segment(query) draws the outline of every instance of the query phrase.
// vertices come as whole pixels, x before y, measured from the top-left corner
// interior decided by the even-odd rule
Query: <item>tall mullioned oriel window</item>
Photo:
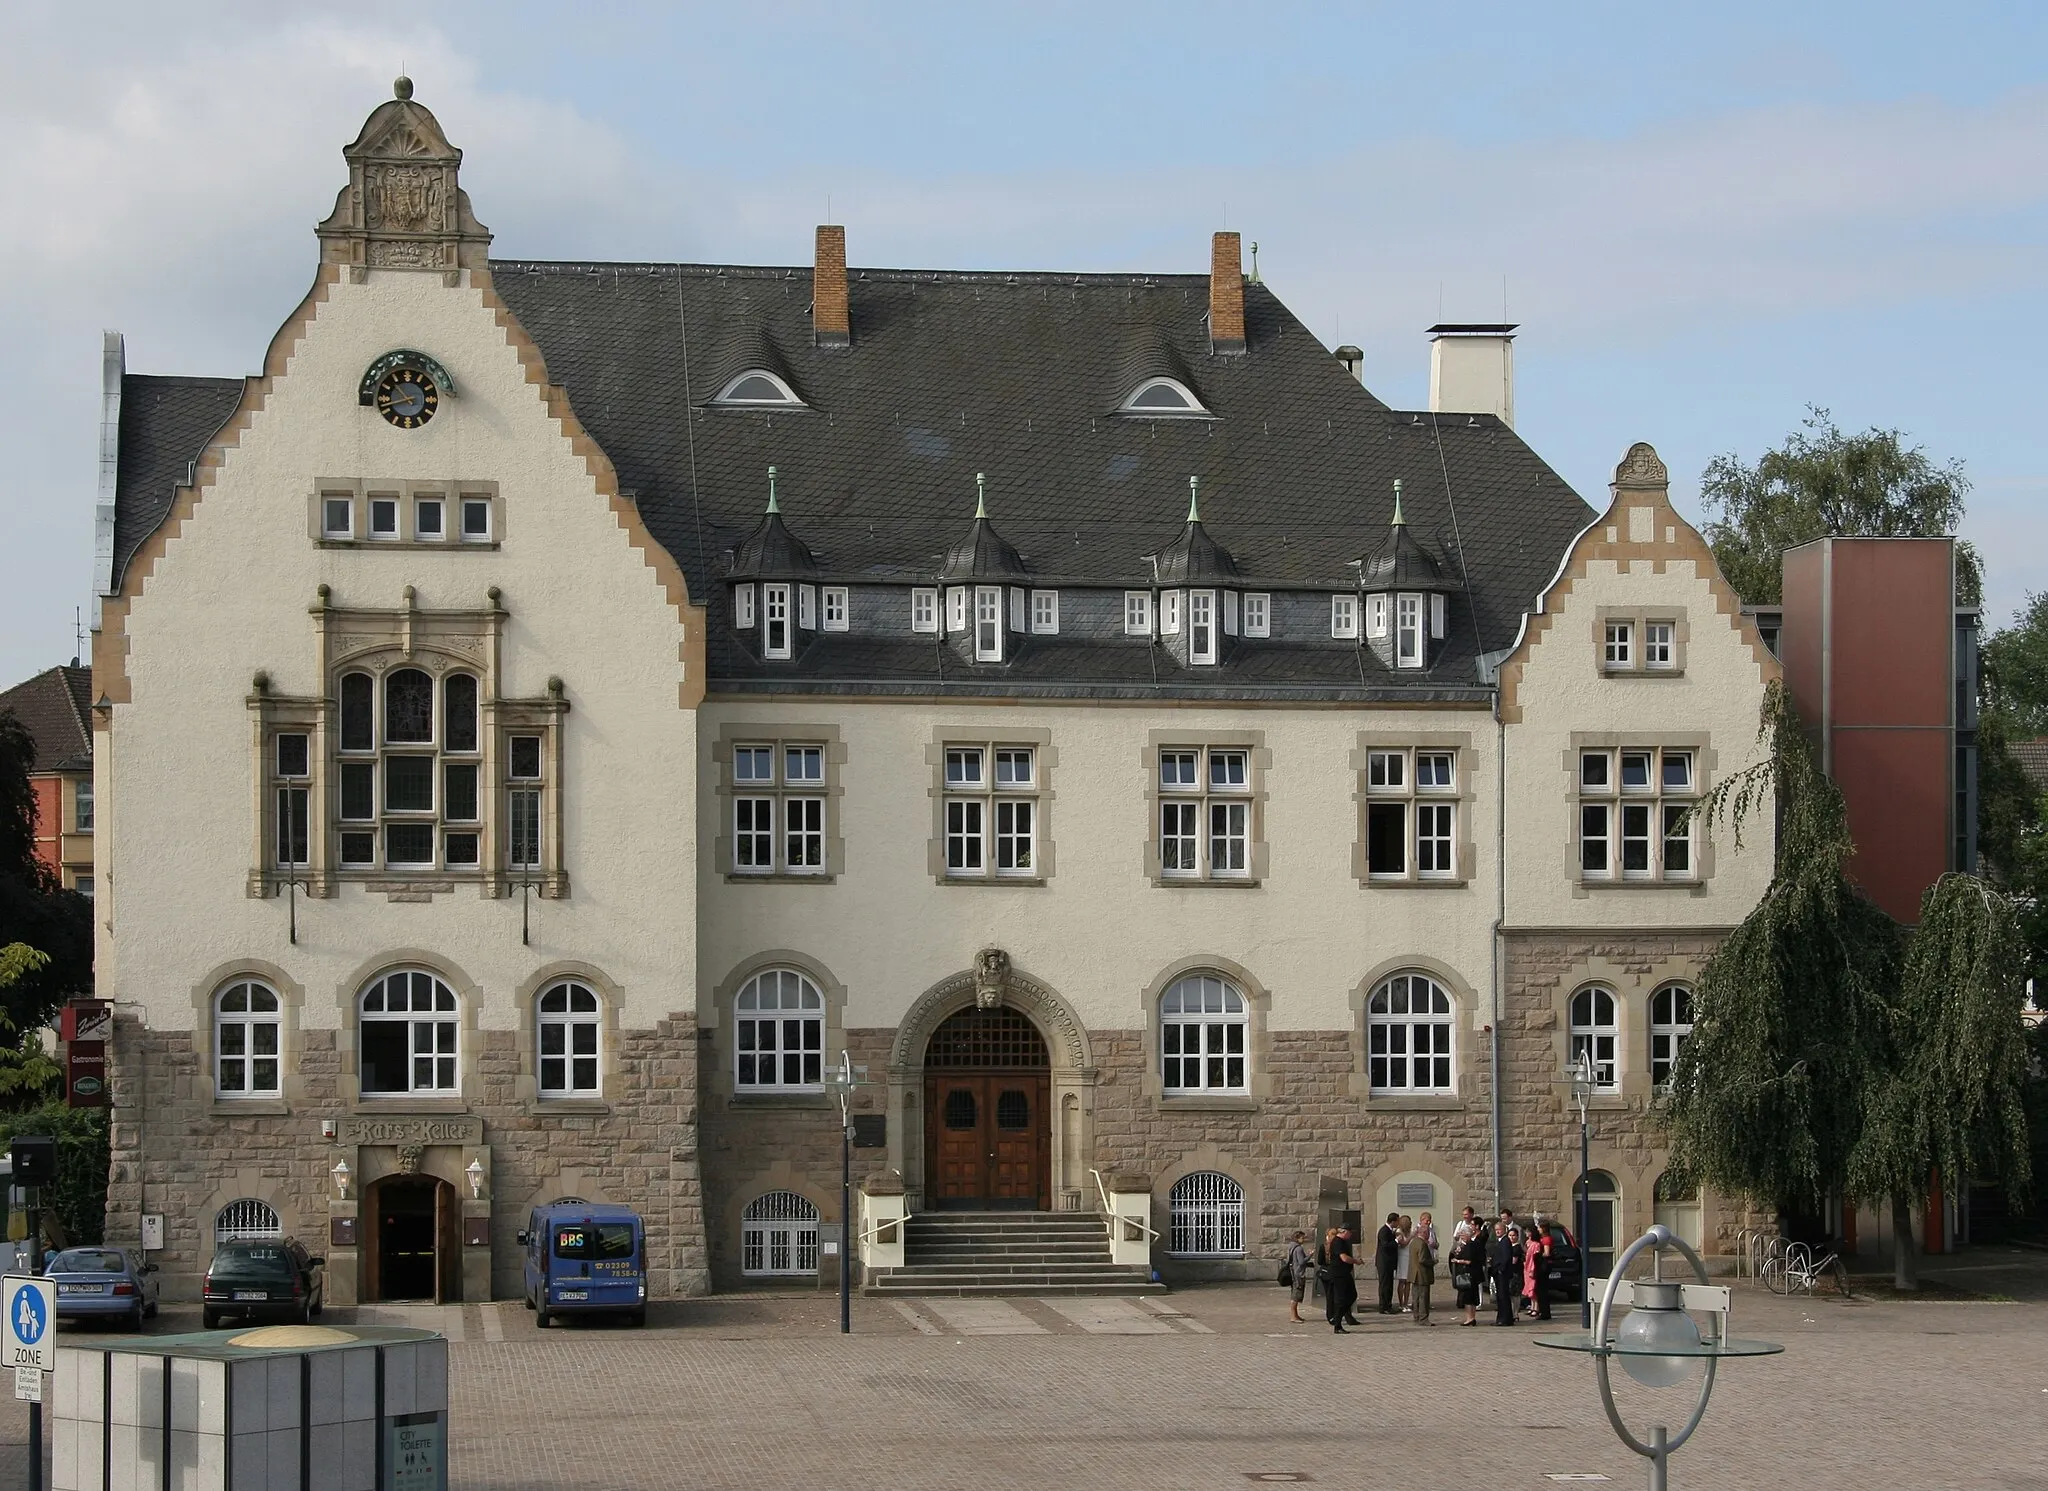
[[[425,669],[402,665],[378,675],[365,671],[346,672],[340,679],[338,838],[342,868],[405,870],[474,869],[479,866],[482,828],[482,762],[478,681],[472,673],[451,672],[438,679]]]

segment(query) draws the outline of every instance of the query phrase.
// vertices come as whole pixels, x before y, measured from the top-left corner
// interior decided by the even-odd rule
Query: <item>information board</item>
[[[446,1491],[445,1415],[437,1411],[398,1416],[387,1420],[384,1491]]]

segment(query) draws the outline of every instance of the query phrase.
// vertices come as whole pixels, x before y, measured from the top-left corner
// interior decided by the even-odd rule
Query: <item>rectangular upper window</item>
[[[938,630],[938,595],[934,588],[914,588],[911,594],[911,624],[913,632],[934,633]]]
[[[968,629],[968,588],[957,586],[948,588],[947,595],[948,623],[947,628],[950,633],[962,633]]]
[[[1192,663],[1203,665],[1214,664],[1218,657],[1218,647],[1215,611],[1216,607],[1216,591],[1196,590],[1188,594],[1189,655]]]
[[[1419,594],[1402,594],[1396,597],[1395,620],[1395,664],[1401,668],[1420,668],[1424,661],[1422,598]]]
[[[1698,789],[1695,751],[1687,747],[1582,748],[1578,753],[1576,815],[1580,876],[1586,881],[1687,882],[1697,875],[1693,813]]]
[[[1439,592],[1429,596],[1430,635],[1433,640],[1442,640],[1447,636],[1446,623],[1447,608],[1445,596]]]
[[[1372,748],[1366,752],[1365,877],[1374,881],[1456,880],[1460,878],[1458,753],[1454,749],[1416,748]]]
[[[1127,634],[1134,635],[1150,636],[1152,631],[1152,597],[1149,591],[1126,591],[1124,599],[1124,626]]]
[[[813,630],[817,628],[816,606],[817,596],[815,587],[808,585],[800,585],[797,589],[798,611],[798,626],[804,630]]]
[[[445,505],[443,499],[437,496],[423,496],[414,498],[414,537],[421,542],[438,542],[445,539]]]
[[[1366,596],[1366,637],[1371,640],[1382,640],[1388,635],[1388,597],[1382,593]]]
[[[1253,877],[1258,824],[1250,750],[1234,746],[1173,745],[1158,749],[1155,783],[1157,873],[1167,881],[1246,881]]]
[[[747,741],[733,744],[727,783],[731,832],[728,874],[814,876],[826,874],[828,789],[825,745],[810,741]]]
[[[1056,634],[1059,630],[1059,592],[1055,590],[1036,590],[1031,593],[1031,631],[1036,634]]]
[[[822,608],[823,630],[830,632],[843,632],[849,630],[849,594],[846,587],[827,586],[822,589]]]
[[[399,536],[399,502],[396,497],[384,496],[372,496],[369,500],[369,533],[372,538],[395,539]]]
[[[1246,593],[1242,601],[1242,633],[1249,638],[1264,638],[1270,635],[1270,596],[1265,593]]]
[[[1181,593],[1177,591],[1161,592],[1159,599],[1159,631],[1161,635],[1178,635],[1180,631],[1181,605]]]
[[[1674,623],[1667,621],[1647,621],[1644,626],[1644,667],[1653,670],[1669,670],[1675,664]]]
[[[976,661],[1000,663],[1003,659],[1003,592],[1001,587],[983,586],[975,589],[974,656]]]
[[[1347,594],[1338,594],[1331,597],[1331,612],[1330,635],[1334,638],[1354,639],[1358,637],[1358,600],[1356,596]]]
[[[750,629],[755,625],[754,586],[750,583],[735,585],[733,592],[734,608],[734,626],[739,629]]]
[[[493,534],[492,515],[492,504],[489,498],[465,496],[461,501],[461,539],[465,542],[485,542],[490,540]]]
[[[345,496],[327,496],[322,499],[322,535],[329,539],[350,539],[354,534],[354,497]]]
[[[1611,670],[1626,670],[1634,667],[1634,624],[1629,621],[1608,621],[1604,629],[1604,666]]]
[[[762,584],[761,589],[764,656],[771,659],[788,659],[792,654],[791,587],[787,584]]]
[[[942,755],[938,865],[946,880],[1037,880],[1044,876],[1040,841],[1044,831],[1040,753],[1035,745],[1000,741],[945,744]]]

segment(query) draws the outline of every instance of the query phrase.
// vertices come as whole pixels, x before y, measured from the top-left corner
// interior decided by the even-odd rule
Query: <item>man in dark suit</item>
[[[1398,1265],[1399,1245],[1397,1229],[1399,1212],[1390,1212],[1376,1236],[1375,1249],[1375,1265],[1378,1287],[1378,1312],[1383,1315],[1395,1313],[1393,1306],[1394,1278]]]

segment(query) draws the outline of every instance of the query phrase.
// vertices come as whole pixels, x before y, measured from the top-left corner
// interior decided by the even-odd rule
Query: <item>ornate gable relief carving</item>
[[[1668,470],[1655,451],[1653,446],[1646,442],[1636,442],[1629,449],[1616,469],[1613,484],[1617,489],[1660,490],[1668,489]]]
[[[1086,1031],[1065,1001],[1048,986],[1016,970],[1003,955],[1002,1002],[1029,1015],[1045,1035],[1054,1071],[1077,1072],[1091,1070],[1094,1064]],[[958,973],[938,983],[919,998],[903,1018],[891,1048],[890,1071],[907,1075],[921,1068],[930,1037],[942,1021],[963,1007],[979,1003],[986,982],[980,965],[973,971]]]
[[[457,179],[462,152],[449,143],[431,112],[413,100],[410,80],[399,78],[394,97],[371,114],[355,142],[343,150],[351,174],[331,216],[318,227],[323,261],[370,267],[437,269],[485,268],[490,234],[475,218]]]

